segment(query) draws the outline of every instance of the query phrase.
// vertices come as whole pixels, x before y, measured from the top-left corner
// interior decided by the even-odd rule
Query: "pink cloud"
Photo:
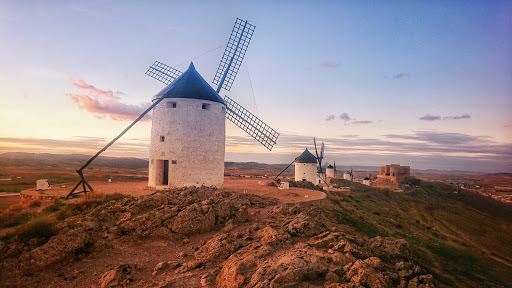
[[[65,94],[76,103],[79,108],[88,112],[95,114],[96,117],[101,118],[105,118],[115,120],[134,120],[146,109],[150,106],[150,103],[146,103],[137,105],[131,104],[127,104],[120,102],[121,98],[117,95],[123,95],[123,92],[108,90],[104,90],[97,88],[93,85],[87,83],[80,79],[76,80],[71,78],[71,84],[75,87],[84,91],[84,93],[74,94]],[[147,121],[151,117],[147,115],[142,119]]]

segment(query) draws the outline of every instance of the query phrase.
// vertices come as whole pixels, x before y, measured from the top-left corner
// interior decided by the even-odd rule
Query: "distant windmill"
[[[149,186],[222,185],[224,168],[225,134],[225,118],[227,118],[271,151],[280,134],[239,104],[227,96],[222,99],[218,93],[223,89],[230,91],[255,29],[254,25],[237,18],[226,48],[213,81],[217,88],[215,91],[199,74],[191,63],[187,71],[183,72],[157,61],[150,67],[146,74],[168,85],[153,98],[153,104],[143,112],[140,116],[77,171],[81,179],[67,197],[77,193],[85,193],[94,190],[85,179],[82,171],[96,158],[123,135],[150,111],[154,108],[150,149]],[[84,191],[74,192],[81,184]],[[165,105],[157,105],[164,100]]]
[[[315,148],[316,156],[314,155],[306,148],[302,154],[294,159],[291,163],[278,174],[274,179],[275,181],[285,171],[293,164],[295,163],[295,181],[309,181],[316,184],[323,182],[327,184],[325,180],[325,176],[321,164],[325,147],[324,143],[322,141],[320,153],[319,155],[318,152],[316,142],[316,138],[314,138],[314,144]]]
[[[320,153],[319,155],[316,142],[316,138],[314,138],[314,141],[316,156],[318,164],[317,173],[319,180],[318,182],[320,183],[321,181],[327,184],[325,180],[325,174],[324,170],[322,166],[322,161],[324,157],[323,154],[324,154],[325,146],[323,141],[321,144]]]

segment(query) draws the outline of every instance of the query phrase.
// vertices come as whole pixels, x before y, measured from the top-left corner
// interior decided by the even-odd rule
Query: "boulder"
[[[318,223],[312,219],[304,213],[301,213],[295,217],[286,227],[286,231],[292,236],[308,237],[317,235],[321,233],[323,229],[323,225],[320,223]]]
[[[227,258],[237,250],[240,246],[240,240],[231,234],[221,233],[210,239],[196,251],[194,255],[196,259],[206,262],[212,261],[218,259],[223,259]]]
[[[126,287],[126,285],[134,281],[133,276],[134,272],[139,268],[137,264],[122,264],[114,269],[104,273],[99,282],[99,286],[102,288],[111,287]]]
[[[192,204],[179,213],[173,220],[171,227],[171,231],[188,236],[206,232],[213,230],[215,226],[215,213],[213,209],[209,206],[203,206],[199,204]]]

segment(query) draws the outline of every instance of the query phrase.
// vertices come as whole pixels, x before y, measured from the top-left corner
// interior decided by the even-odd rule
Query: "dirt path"
[[[266,185],[273,180],[265,178],[251,178],[226,176],[224,184],[223,191],[242,193],[248,193],[266,197],[272,197],[276,198],[283,203],[293,203],[325,199],[326,195],[323,191],[312,190],[292,187],[290,189],[282,190],[276,187]],[[149,188],[146,181],[137,181],[115,182],[110,183],[102,181],[93,181],[89,183],[95,190],[95,192],[109,194],[119,193],[138,197],[150,194],[156,190]],[[64,197],[69,193],[72,188],[72,184],[66,185],[52,186],[52,189],[45,191],[37,191],[34,189],[25,190],[20,193],[24,194],[28,194],[40,196],[47,195],[52,195],[58,197]]]
[[[293,203],[317,200],[323,199],[326,197],[326,193],[320,191],[291,187],[290,189],[282,190],[276,187],[266,185],[273,180],[270,179],[262,178],[228,177],[225,177],[224,187],[223,190],[232,192],[247,193],[253,194],[265,197],[271,197],[276,198],[283,203]]]

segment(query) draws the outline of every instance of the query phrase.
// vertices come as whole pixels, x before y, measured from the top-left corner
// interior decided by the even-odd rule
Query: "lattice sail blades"
[[[227,96],[223,97],[227,107],[227,112],[226,117],[232,122],[255,139],[268,149],[271,151],[273,147],[276,143],[280,133],[277,132],[246,109],[237,103]]]
[[[158,61],[155,61],[155,63],[149,67],[145,74],[167,85],[171,83],[182,74],[182,72],[167,65]]]
[[[250,41],[254,32],[255,26],[241,19],[237,18],[227,45],[217,71],[213,81],[214,85],[218,85],[217,92],[218,93],[222,87],[229,92],[235,79],[248,47]]]

